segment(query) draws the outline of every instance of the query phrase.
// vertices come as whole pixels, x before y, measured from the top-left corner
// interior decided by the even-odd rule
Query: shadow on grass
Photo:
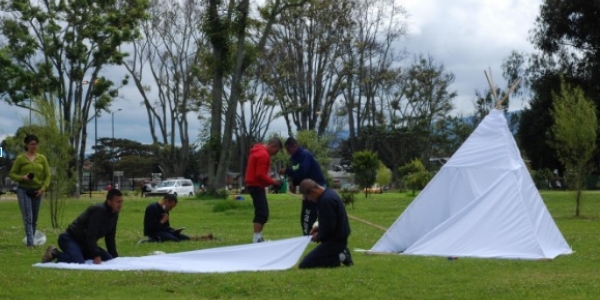
[[[553,216],[553,219],[556,220],[579,220],[592,221],[596,221],[600,220],[600,217],[598,216],[592,216],[582,215],[578,216],[572,215],[561,215],[557,216]]]

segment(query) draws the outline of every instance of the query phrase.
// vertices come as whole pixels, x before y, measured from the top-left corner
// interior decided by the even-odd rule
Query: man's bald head
[[[316,202],[317,200],[323,192],[324,188],[311,179],[305,179],[300,183],[299,188],[299,190],[302,195],[309,200]]]

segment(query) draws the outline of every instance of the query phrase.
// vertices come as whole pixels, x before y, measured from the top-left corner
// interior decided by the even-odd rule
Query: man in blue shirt
[[[299,146],[298,141],[291,137],[286,140],[284,145],[288,154],[290,155],[291,166],[280,170],[279,173],[287,175],[291,180],[290,188],[292,192],[295,192],[295,186],[297,186],[305,179],[310,179],[322,186],[326,186],[326,181],[321,168],[319,164],[311,152],[306,149]],[[304,235],[309,235],[313,225],[317,219],[317,203],[309,201],[305,197],[302,202],[300,221],[302,229]]]

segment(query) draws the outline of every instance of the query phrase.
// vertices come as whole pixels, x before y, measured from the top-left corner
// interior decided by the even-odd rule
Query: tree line
[[[60,121],[59,132],[68,138],[75,181],[81,182],[89,122],[100,113],[110,111],[124,86],[133,86],[148,117],[148,126],[158,163],[168,176],[181,176],[194,163],[194,152],[205,151],[208,188],[213,191],[224,186],[227,172],[235,163],[242,172],[249,148],[269,135],[269,124],[278,117],[285,120],[288,136],[307,129],[332,140],[343,138],[339,154],[348,164],[354,152],[368,150],[375,152],[396,177],[400,176],[400,167],[416,158],[427,161],[432,157],[449,157],[493,106],[490,95],[507,89],[477,91],[474,97],[475,117],[451,116],[456,92],[450,88],[455,76],[430,55],[407,53],[401,50],[407,34],[408,12],[393,0],[345,0],[333,2],[322,0],[272,0],[259,4],[244,0],[218,1],[149,0],[84,2],[61,2],[13,0],[0,4],[5,14],[0,23],[0,31],[4,39],[0,52],[0,88],[5,102],[34,110],[36,102],[55,103]],[[567,1],[543,1],[532,41],[540,52],[536,54],[512,53],[503,63],[503,75],[510,85],[517,78],[525,78],[526,85],[517,92],[531,99],[519,122],[519,143],[534,168],[563,168],[554,149],[547,145],[544,133],[552,122],[547,109],[552,101],[551,91],[560,91],[559,75],[568,82],[582,87],[586,95],[598,102],[598,39],[593,30],[593,13],[599,11],[596,2],[569,5]],[[196,137],[189,137],[188,122],[200,122],[205,125]],[[123,70],[122,77],[106,70]]]

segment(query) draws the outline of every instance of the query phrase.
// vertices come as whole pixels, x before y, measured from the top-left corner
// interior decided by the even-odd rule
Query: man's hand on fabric
[[[95,258],[94,256],[93,263],[96,264],[101,264],[102,262],[102,261],[100,256],[96,256]]]
[[[318,230],[317,230],[313,232],[311,230],[311,241],[316,242],[317,242]]]
[[[169,214],[165,213],[162,216],[160,223],[162,224],[166,223],[169,219]]]
[[[311,240],[315,242],[317,241],[318,231],[318,226],[313,226],[310,232],[311,238]]]

